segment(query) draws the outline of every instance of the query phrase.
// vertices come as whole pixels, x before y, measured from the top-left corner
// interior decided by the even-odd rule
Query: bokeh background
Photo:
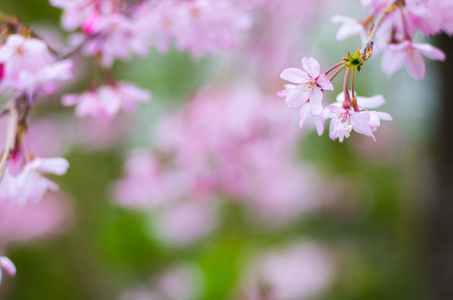
[[[110,122],[74,118],[73,108],[61,107],[59,96],[40,100],[31,112],[29,137],[35,152],[48,156],[62,154],[71,164],[67,175],[53,179],[60,185],[61,191],[50,195],[40,203],[21,208],[0,205],[0,244],[3,251],[15,262],[18,272],[16,277],[3,276],[0,291],[1,299],[217,300],[221,299],[260,300],[451,299],[431,296],[443,286],[431,283],[449,279],[438,271],[448,264],[449,248],[441,243],[449,240],[449,206],[435,205],[452,199],[448,191],[442,195],[439,178],[448,186],[448,155],[439,126],[444,122],[442,101],[444,81],[449,83],[440,63],[428,62],[428,76],[416,82],[403,69],[388,79],[380,70],[380,55],[374,55],[357,78],[357,92],[363,96],[383,94],[388,103],[380,109],[391,114],[395,120],[383,123],[376,133],[376,144],[368,137],[355,134],[343,143],[330,141],[327,132],[319,138],[313,129],[298,130],[298,112],[289,108],[276,95],[285,82],[278,77],[283,68],[300,67],[302,56],[312,56],[319,60],[323,71],[360,46],[359,40],[338,43],[334,37],[339,25],[329,22],[334,14],[344,14],[359,18],[365,16],[358,1],[335,1],[283,0],[253,12],[254,26],[241,37],[241,42],[235,50],[199,58],[172,50],[164,54],[153,49],[148,58],[114,64],[116,78],[133,82],[154,94],[152,102],[143,104],[134,115],[121,115]],[[58,29],[61,11],[44,0],[2,0],[0,11],[17,16],[58,48],[64,45],[64,32]],[[210,165],[205,180],[216,178],[221,184],[208,183],[195,191],[185,188],[184,176],[153,182],[151,169],[129,173],[127,165],[153,166],[153,159],[169,160],[166,170],[177,170],[171,163],[179,155],[187,159],[179,171],[192,172],[201,164]],[[66,92],[80,92],[88,87],[91,61],[80,56],[77,60],[77,82],[66,87]],[[341,78],[336,78],[334,92],[325,94],[325,103],[332,102],[341,89]],[[212,151],[197,152],[205,143],[212,145]],[[448,37],[430,41],[447,46]],[[239,187],[234,185],[239,175],[247,185]],[[149,189],[144,196],[133,193]],[[432,225],[442,218],[445,224]]]

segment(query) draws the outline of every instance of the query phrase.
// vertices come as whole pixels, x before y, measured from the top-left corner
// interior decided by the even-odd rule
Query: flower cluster
[[[320,64],[313,58],[302,58],[303,70],[296,68],[290,68],[282,71],[281,78],[293,83],[285,86],[285,89],[279,92],[278,96],[286,98],[286,102],[289,107],[300,107],[300,127],[302,128],[307,119],[311,119],[315,126],[319,135],[323,134],[325,120],[331,118],[330,133],[330,138],[334,140],[338,138],[340,142],[349,137],[352,130],[371,137],[375,140],[373,133],[380,125],[380,120],[390,121],[392,118],[386,113],[371,111],[366,110],[382,105],[385,101],[381,95],[375,96],[370,98],[358,97],[348,91],[346,86],[347,94],[341,93],[337,98],[337,102],[324,108],[322,104],[323,94],[323,90],[333,90],[332,84],[327,77],[328,72],[320,74]],[[339,66],[335,65],[330,71]]]
[[[0,93],[9,100],[13,100],[25,94],[28,98],[28,102],[32,103],[36,97],[36,94],[41,91],[48,95],[54,94],[57,89],[57,82],[71,78],[72,60],[57,60],[56,56],[50,52],[46,43],[38,39],[17,34],[10,34],[0,47]]]
[[[381,95],[367,99],[355,96],[355,79],[356,71],[360,72],[366,61],[376,52],[383,52],[382,65],[382,71],[390,76],[404,65],[410,75],[416,79],[420,79],[426,75],[426,66],[423,56],[436,60],[444,60],[445,56],[442,51],[426,43],[414,43],[414,35],[418,32],[428,36],[444,31],[449,34],[453,33],[453,17],[450,11],[453,6],[450,1],[388,0],[362,0],[362,5],[372,12],[362,21],[343,16],[333,16],[332,22],[343,23],[337,33],[337,40],[343,40],[356,36],[360,36],[362,40],[362,46],[353,55],[349,54],[340,62],[321,74],[319,63],[313,58],[302,58],[303,70],[295,68],[288,68],[281,73],[281,78],[292,83],[285,86],[284,90],[277,95],[286,98],[286,102],[289,107],[300,107],[301,128],[307,119],[311,119],[315,125],[319,135],[323,133],[325,119],[331,118],[330,137],[334,140],[339,139],[340,142],[349,137],[352,130],[375,139],[373,133],[380,125],[381,120],[391,121],[391,116],[385,113],[367,110],[385,103]],[[343,87],[343,92],[340,101],[324,108],[321,103],[324,90],[334,90],[331,82],[342,69],[346,69]],[[331,77],[327,78],[328,73],[339,68]],[[351,80],[351,91],[348,84]]]
[[[143,1],[85,0],[68,1],[64,0],[51,0],[52,5],[63,9],[62,24],[63,28],[69,31],[80,29],[79,33],[73,33],[70,38],[76,49],[82,48],[84,54],[94,58],[103,76],[101,83],[97,77],[92,83],[90,91],[79,95],[69,95],[63,98],[63,105],[77,105],[76,112],[77,117],[90,116],[108,120],[115,116],[121,108],[127,111],[134,110],[139,102],[145,102],[151,100],[151,95],[129,83],[118,83],[113,77],[109,70],[116,59],[129,60],[134,54],[142,57],[147,55],[151,47],[155,47],[161,51],[167,51],[175,40],[177,50],[190,52],[197,57],[224,49],[228,50],[234,48],[237,43],[239,33],[250,28],[251,22],[250,14],[246,13],[250,6],[233,0],[206,1],[202,0],[190,1],[172,1],[150,0]]]
[[[426,66],[423,56],[427,57],[434,60],[444,60],[445,56],[442,51],[426,43],[414,43],[414,35],[419,32],[426,36],[434,35],[443,31],[449,34],[453,34],[453,17],[450,12],[453,7],[452,1],[432,1],[409,0],[403,1],[376,0],[374,1],[362,1],[363,6],[371,11],[370,15],[363,21],[337,16],[333,20],[344,23],[338,32],[337,39],[342,40],[359,34],[362,38],[363,43],[370,42],[367,35],[365,34],[370,27],[380,14],[385,15],[380,26],[376,29],[375,36],[373,40],[376,51],[383,52],[382,62],[381,67],[383,72],[389,76],[400,69],[404,65],[409,74],[416,79],[423,78],[426,74]]]

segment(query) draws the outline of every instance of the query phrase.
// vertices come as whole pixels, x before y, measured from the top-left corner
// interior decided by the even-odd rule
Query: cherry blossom
[[[392,120],[391,116],[386,113],[374,111],[367,111],[366,108],[375,108],[385,103],[385,101],[381,94],[370,98],[362,97],[355,97],[358,107],[357,111],[350,107],[349,104],[344,102],[344,93],[341,93],[337,98],[337,102],[331,105],[327,106],[329,113],[329,117],[332,118],[330,126],[330,138],[334,140],[338,138],[340,142],[349,137],[352,130],[364,135],[372,137],[375,142],[375,138],[373,133],[380,125],[380,120],[384,120],[388,121]]]
[[[24,92],[28,95],[30,102],[34,93],[41,90],[49,95],[56,92],[56,82],[71,79],[72,61],[69,60],[57,61],[55,57],[48,49],[47,44],[37,38],[28,38],[15,34],[11,34],[7,39],[5,44],[0,47],[0,63],[3,67],[2,79],[0,83],[0,91],[8,94],[12,94],[12,98],[16,97]]]
[[[277,94],[281,97],[286,97],[286,102],[289,107],[297,107],[301,106],[300,111],[301,120],[300,127],[302,127],[308,116],[311,116],[318,131],[318,134],[322,134],[324,122],[322,115],[323,108],[322,104],[323,90],[333,90],[333,86],[325,74],[320,74],[320,64],[313,58],[304,57],[302,60],[304,70],[296,68],[288,68],[283,71],[280,76],[283,79],[296,84],[297,85],[287,85],[285,90]]]
[[[337,30],[336,39],[339,41],[343,41],[351,38],[356,36],[360,36],[363,42],[367,40],[367,33],[363,25],[359,20],[348,17],[346,16],[336,15],[331,18],[331,23],[342,23],[341,27]]]
[[[423,56],[427,57],[434,60],[439,60],[443,61],[445,58],[445,54],[440,50],[428,44],[424,44],[414,43],[408,40],[406,40],[398,44],[390,44],[387,51],[383,54],[381,66],[384,73],[390,75],[400,69],[404,65],[406,69],[413,78],[418,79],[423,78],[426,74],[426,65]]]
[[[296,243],[280,250],[269,251],[257,256],[249,268],[248,272],[243,284],[243,293],[246,299],[256,300],[265,299],[278,299],[282,300],[305,299],[315,297],[327,289],[332,282],[334,273],[334,266],[333,261],[328,252],[321,246],[312,242],[307,242],[303,243]]]
[[[121,110],[130,113],[134,111],[137,107],[138,103],[143,102],[147,102],[151,100],[151,93],[145,90],[140,89],[129,83],[122,82],[112,85],[105,85],[98,88],[94,91],[87,92],[80,94],[71,94],[65,95],[62,99],[62,103],[66,106],[76,105],[75,114],[79,117],[91,116],[97,118],[105,120],[110,120]]]
[[[152,42],[160,51],[168,51],[172,40],[176,40],[176,47],[181,51],[187,51],[192,53],[196,57],[208,54],[222,50],[229,50],[235,47],[238,42],[238,35],[251,27],[251,20],[249,15],[245,13],[245,8],[238,2],[228,0],[208,1],[203,0],[185,1],[167,0],[169,1],[159,1],[153,5],[149,5],[146,12],[139,14],[146,16],[147,29],[151,32],[152,38]]]
[[[47,190],[58,191],[58,185],[43,176],[44,173],[49,173],[57,175],[61,175],[65,174],[69,164],[66,160],[60,157],[55,157],[53,158],[35,158],[25,164],[20,172],[15,176],[11,174],[8,168],[7,168],[3,179],[0,184],[0,200],[5,201],[11,201],[20,204],[25,204],[29,202],[39,202]]]

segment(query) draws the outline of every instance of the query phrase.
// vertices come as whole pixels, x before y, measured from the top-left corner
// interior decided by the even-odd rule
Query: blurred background
[[[357,77],[356,90],[360,96],[383,95],[387,102],[380,110],[390,113],[395,120],[383,123],[376,133],[376,144],[371,138],[354,134],[343,143],[330,141],[327,131],[320,137],[310,128],[298,129],[298,110],[290,109],[275,95],[286,84],[278,75],[287,67],[301,67],[300,58],[314,56],[324,71],[361,45],[358,39],[339,43],[334,38],[339,25],[329,22],[333,15],[342,14],[360,18],[365,16],[358,1],[334,1],[282,0],[251,12],[254,26],[241,36],[236,49],[199,58],[173,50],[163,53],[153,49],[147,58],[115,63],[113,72],[118,80],[130,81],[153,93],[153,101],[141,105],[136,114],[123,114],[108,122],[75,118],[73,108],[62,107],[59,95],[38,101],[30,117],[29,139],[33,151],[41,156],[64,156],[71,164],[67,175],[53,179],[62,190],[48,195],[42,202],[21,207],[0,203],[0,248],[15,262],[18,272],[13,278],[4,275],[0,290],[0,299],[217,300],[221,299],[256,300],[453,299],[450,284],[451,223],[450,160],[448,113],[448,103],[449,66],[428,61],[428,76],[416,82],[403,70],[388,78],[380,71],[380,55],[374,55]],[[55,48],[63,47],[65,32],[58,30],[61,12],[44,0],[3,0],[0,10],[30,25]],[[81,92],[89,86],[90,60],[76,56],[77,82],[66,87],[65,92]],[[341,78],[334,80],[335,92],[325,93],[324,103],[333,102],[341,89]],[[433,41],[448,53],[448,36]]]

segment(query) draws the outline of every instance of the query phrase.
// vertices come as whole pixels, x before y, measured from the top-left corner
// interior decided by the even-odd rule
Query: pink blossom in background
[[[199,269],[195,266],[188,264],[183,264],[174,266],[152,278],[148,284],[124,292],[119,298],[121,300],[194,300],[201,298],[204,288],[204,284],[202,275]]]
[[[404,65],[406,69],[413,78],[418,79],[423,78],[426,74],[426,65],[423,56],[427,57],[434,60],[439,60],[443,61],[445,58],[445,54],[439,49],[428,44],[411,43],[413,42],[406,40],[398,44],[390,44],[387,51],[383,54],[381,66],[382,70],[385,74],[390,75],[400,69]]]
[[[12,99],[24,92],[28,96],[30,101],[36,92],[41,91],[48,95],[52,94],[56,92],[56,86],[58,81],[67,80],[72,77],[72,61],[68,60],[57,61],[54,55],[48,50],[47,46],[43,41],[33,38],[26,38],[20,35],[12,34],[7,38],[6,43],[0,46],[0,62],[3,66],[3,75],[0,84],[0,91],[5,94],[10,95]]]
[[[366,41],[368,36],[367,32],[363,24],[359,20],[351,18],[346,16],[338,15],[334,15],[331,19],[331,23],[342,23],[341,27],[338,30],[336,36],[337,41],[342,41],[353,38],[353,37],[358,36],[361,38],[362,42]]]
[[[0,246],[2,249],[7,248],[10,244],[25,243],[38,239],[56,235],[62,233],[68,226],[68,222],[71,212],[71,206],[66,196],[62,194],[49,194],[45,195],[41,201],[34,203],[30,203],[26,205],[20,205],[5,201],[0,201]]]
[[[125,206],[143,208],[153,207],[166,202],[171,202],[184,196],[184,191],[188,186],[187,180],[182,172],[169,172],[163,167],[157,157],[153,155],[146,150],[135,150],[130,156],[125,165],[126,177],[116,182],[114,186],[114,192],[119,204]]]
[[[101,62],[104,67],[111,67],[115,59],[129,60],[132,53],[142,57],[147,55],[150,46],[149,41],[149,32],[143,25],[140,19],[136,18],[133,11],[128,15],[125,14],[126,6],[117,2],[108,0],[98,1],[94,1],[78,0],[74,1],[52,0],[51,4],[64,10],[62,21],[63,27],[67,30],[71,31],[80,27],[87,38],[84,41],[83,49],[86,55],[101,55]]]
[[[256,80],[254,81],[262,88],[272,90],[272,82],[275,82],[275,74],[280,73],[283,66],[289,66],[300,57],[300,53],[305,53],[311,49],[311,45],[307,45],[303,41],[309,38],[309,27],[318,17],[319,10],[323,7],[324,1],[296,0],[282,0],[276,1],[258,0],[251,4],[251,13],[254,18],[254,25],[251,32],[253,34],[248,35],[239,51],[235,52],[234,60],[232,64],[241,66],[240,71],[241,77],[253,76]],[[238,1],[242,3],[246,1]]]
[[[110,67],[116,59],[129,60],[132,53],[142,57],[147,55],[150,47],[154,46],[163,51],[167,51],[174,39],[179,51],[188,51],[197,57],[224,49],[229,50],[236,46],[238,39],[238,34],[249,29],[252,21],[246,9],[250,6],[237,1],[227,0],[207,1],[203,0],[187,1],[178,1],[174,0],[162,1],[157,0],[143,1],[138,4],[120,4],[112,0],[93,1],[79,0],[75,1],[51,0],[52,4],[63,9],[62,25],[65,29],[71,31],[80,27],[82,31],[86,36],[86,42],[83,46],[85,53],[89,55],[101,54],[102,64],[106,67]]]
[[[170,0],[166,1],[151,1],[142,14],[147,18],[143,19],[150,31],[152,36],[152,42],[160,51],[167,51],[170,47],[172,40],[175,40],[176,46],[180,51],[187,51],[192,53],[196,57],[216,52],[220,50],[230,50],[235,47],[238,42],[238,35],[251,27],[252,21],[250,16],[240,2],[228,0],[207,1],[205,0],[185,1]]]
[[[286,300],[297,300],[310,299],[320,294],[327,289],[333,280],[335,267],[332,258],[328,252],[319,245],[313,243],[305,242],[303,243],[295,244],[284,249],[266,253],[257,257],[250,266],[243,281],[241,292],[242,296],[238,299],[249,300],[273,299]]]
[[[154,229],[159,237],[169,244],[176,246],[182,246],[196,243],[206,236],[217,227],[219,218],[217,210],[212,203],[208,203],[193,201],[186,201],[181,203],[166,205],[157,211],[155,216],[152,221]]]
[[[315,192],[318,180],[315,170],[298,161],[295,156],[299,137],[297,130],[287,126],[287,121],[291,120],[290,111],[280,106],[279,101],[271,96],[267,96],[247,86],[241,86],[232,90],[220,91],[207,90],[197,95],[179,112],[164,117],[154,126],[153,145],[152,149],[135,152],[130,158],[127,164],[125,177],[114,184],[114,191],[120,204],[126,206],[151,208],[156,211],[157,231],[171,241],[183,243],[186,238],[197,237],[206,234],[215,226],[217,216],[209,206],[210,202],[219,197],[241,203],[261,222],[273,225],[283,225],[316,207],[319,198]],[[189,229],[189,233],[184,234],[184,228]]]
[[[68,94],[62,97],[62,103],[66,106],[76,105],[75,113],[77,117],[82,117],[91,116],[102,120],[109,121],[121,110],[130,113],[134,111],[140,102],[147,102],[151,100],[151,96],[150,92],[138,88],[132,84],[123,82],[112,85],[106,85],[98,87],[95,91],[86,92],[81,94]]]

